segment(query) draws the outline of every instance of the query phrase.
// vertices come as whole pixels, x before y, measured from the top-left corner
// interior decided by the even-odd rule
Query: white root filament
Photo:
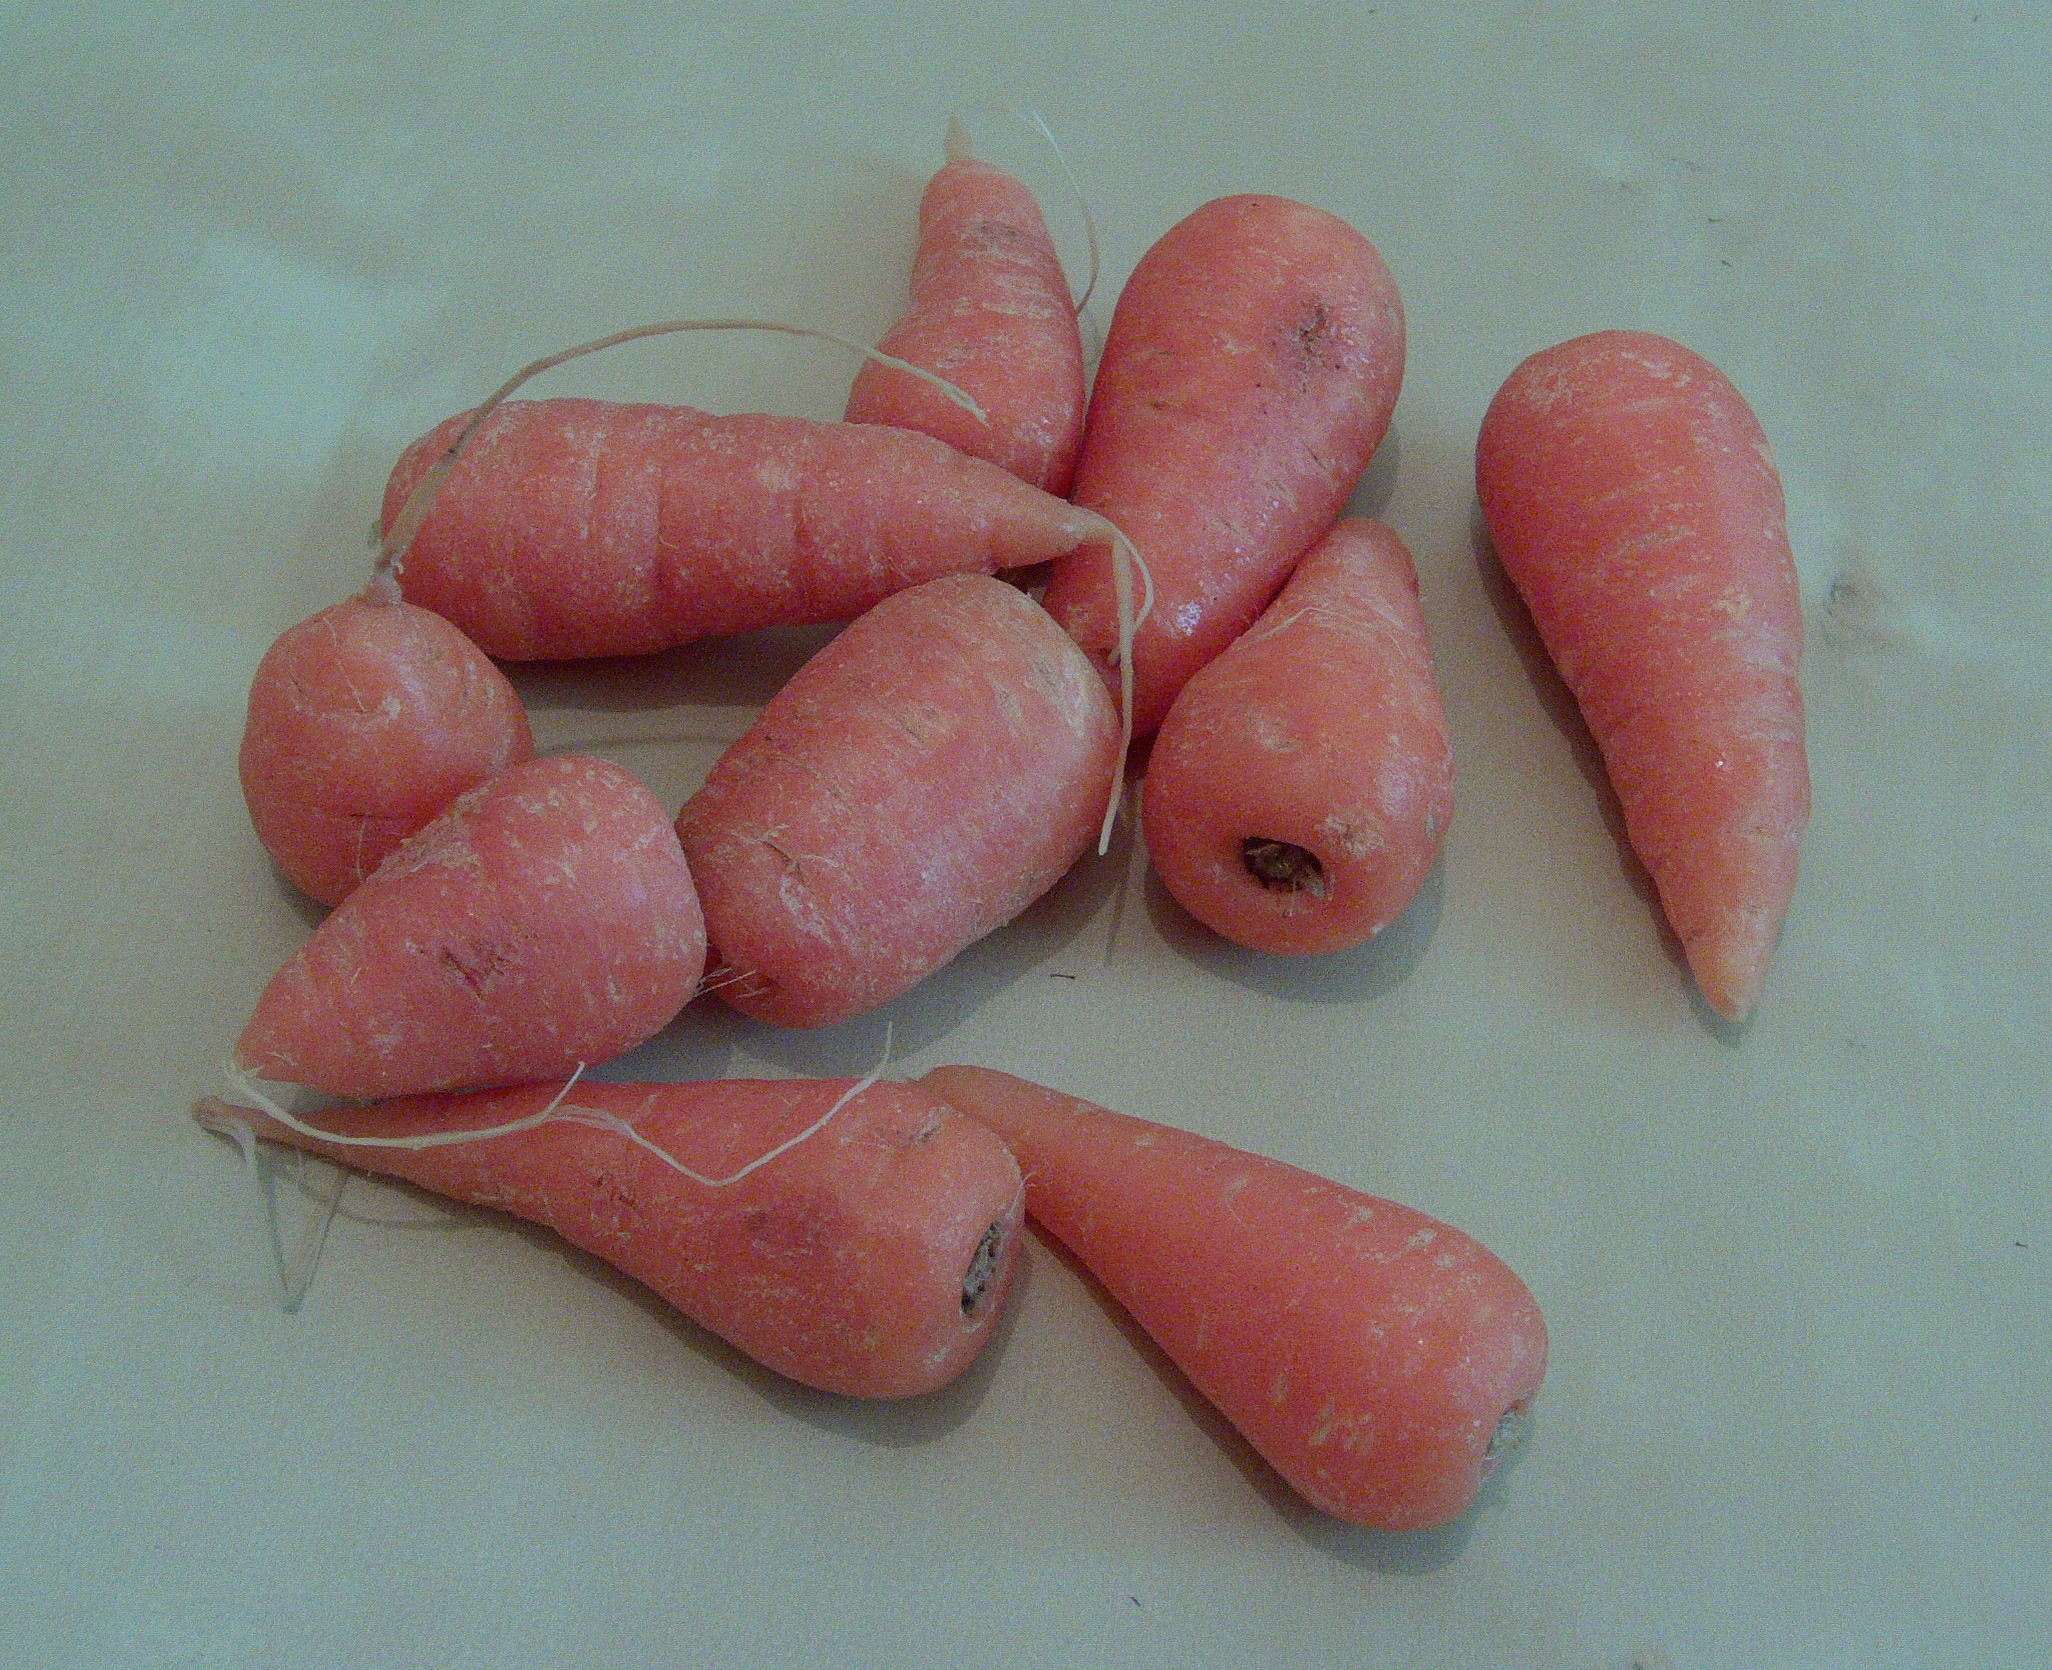
[[[882,1055],[875,1067],[841,1094],[814,1122],[724,1177],[712,1177],[688,1167],[614,1113],[565,1101],[586,1069],[582,1062],[543,1110],[499,1125],[469,1130],[426,1132],[392,1136],[356,1135],[320,1129],[291,1114],[261,1090],[250,1074],[231,1064],[226,1072],[232,1083],[260,1110],[291,1130],[316,1141],[337,1146],[389,1148],[414,1151],[493,1139],[532,1130],[551,1123],[575,1123],[609,1132],[640,1147],[688,1179],[707,1188],[729,1187],[821,1132],[842,1109],[878,1082],[890,1061],[894,1028],[887,1024]],[[206,1130],[232,1138],[252,1164],[254,1132],[243,1115],[251,1111],[209,1096],[194,1106],[194,1119]]]
[[[1155,592],[1148,566],[1129,537],[1106,517],[1085,510],[1093,530],[1110,543],[1119,637],[1112,659],[1119,671],[1121,731],[1117,763],[1098,842],[1099,857],[1107,853],[1123,796],[1127,763],[1133,739],[1134,678],[1132,664],[1134,639],[1154,608]],[[1139,607],[1135,609],[1134,584],[1136,572],[1144,589]]]
[[[1093,210],[1062,148],[1042,116],[1033,109],[1020,110],[1010,106],[997,106],[998,110],[1032,127],[1047,144],[1078,207],[1083,223],[1088,253],[1088,278],[1081,295],[1072,299],[1072,312],[1079,317],[1087,306],[1098,284],[1101,270],[1101,251]],[[944,139],[944,157],[947,162],[973,160],[974,153],[970,135],[960,116],[951,115]]]

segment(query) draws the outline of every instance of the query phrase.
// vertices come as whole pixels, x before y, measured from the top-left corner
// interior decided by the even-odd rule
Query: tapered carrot
[[[1144,257],[1118,299],[1090,403],[1072,498],[1106,516],[1136,543],[1152,576],[1155,606],[1134,647],[1136,735],[1154,730],[1183,684],[1249,625],[1274,596],[1294,563],[1337,516],[1387,428],[1402,381],[1404,318],[1394,282],[1378,253],[1359,233],[1331,214],[1275,196],[1239,196],[1208,203],[1171,229]],[[1119,637],[1113,580],[1106,548],[1092,544],[1057,562],[1046,596],[1049,610],[1104,669],[1111,666]]]
[[[1651,333],[1608,331],[1566,342],[1528,358],[1507,380],[1487,411],[1477,448],[1478,491],[1493,544],[1602,751],[1634,849],[1650,874],[1706,1001],[1720,1016],[1742,1019],[1755,1004],[1796,879],[1798,841],[1810,810],[1800,683],[1801,611],[1779,480],[1758,421],[1730,381],[1696,353]]]
[[[724,754],[676,823],[702,897],[711,942],[728,973],[717,992],[748,1016],[782,1025],[817,1027],[855,1016],[899,994],[1043,894],[1088,846],[1118,767],[1118,724],[1105,690],[1081,652],[1025,593],[988,577],[965,575],[936,580],[880,603],[820,651],[765,708],[753,727]]]
[[[195,1112],[214,1129],[238,1118],[264,1137],[542,1224],[645,1284],[678,1309],[775,1371],[824,1390],[877,1399],[932,1391],[960,1374],[988,1339],[1013,1274],[1021,1220],[1019,1171],[990,1132],[913,1086],[794,1080],[659,1084],[580,1084],[545,1118],[560,1089],[546,1085],[460,1096],[424,1097],[319,1115],[319,1128],[354,1140],[322,1141],[262,1113],[209,1100]],[[467,1139],[464,1132],[522,1124],[508,1134]]]
[[[1101,521],[927,435],[883,427],[760,415],[717,417],[689,408],[561,399],[507,402],[489,416],[434,501],[402,565],[404,596],[449,618],[490,654],[507,659],[550,659],[653,652],[709,635],[852,618],[890,594],[942,574],[1030,566],[1103,534]],[[468,414],[451,419],[406,450],[387,485],[387,524],[467,424]]]
[[[1528,1289],[1504,1264],[1467,1235],[1424,1214],[1184,1131],[1120,1115],[999,1072],[960,1066],[930,1071],[919,1084],[998,1131],[1018,1157],[1026,1178],[1028,1214],[1067,1245],[1271,1465],[1318,1509],[1352,1522],[1400,1531],[1441,1524],[1464,1511],[1536,1395],[1546,1367],[1547,1331]]]
[[[1429,872],[1452,814],[1452,760],[1408,552],[1391,529],[1365,520],[1343,520],[1309,553],[1261,620],[1183,687],[1149,755],[1142,823],[1150,858],[1168,891],[1197,918],[1236,943],[1265,951],[1297,954],[1338,950],[1367,940],[1403,912]]]
[[[937,373],[976,399],[988,417],[981,421],[929,384],[871,359],[855,377],[845,414],[847,422],[893,425],[931,435],[1059,497],[1068,493],[1081,433],[1085,391],[1082,344],[1063,271],[1038,205],[1027,187],[1004,171],[972,157],[959,124],[950,124],[947,161],[923,193],[910,310],[878,343],[886,352]]]
[[[252,681],[238,770],[257,836],[288,878],[322,904],[337,904],[395,848],[466,791],[533,754],[531,730],[518,698],[504,675],[454,627],[434,613],[403,603],[390,579],[379,578],[359,596],[324,610],[281,635],[260,664]]]
[[[251,1073],[347,1097],[381,1097],[558,1077],[625,1052],[665,1025],[691,997],[704,965],[704,919],[665,808],[630,774],[599,759],[570,755],[520,764],[460,798],[352,892],[267,986],[235,1049],[236,1064]]]

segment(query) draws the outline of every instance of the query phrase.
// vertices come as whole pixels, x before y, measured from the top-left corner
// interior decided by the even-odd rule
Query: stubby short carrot
[[[1411,557],[1393,530],[1366,520],[1342,520],[1305,558],[1280,595],[1253,627],[1183,687],[1158,735],[1148,763],[1142,823],[1150,858],[1168,891],[1200,920],[1227,938],[1258,950],[1295,954],[1334,951],[1365,941],[1401,914],[1428,875],[1453,812],[1452,755],[1429,654]]]
[[[257,1111],[209,1100],[195,1112],[214,1129],[240,1118],[261,1136],[541,1224],[640,1281],[684,1313],[778,1373],[823,1390],[876,1399],[928,1393],[958,1376],[988,1339],[1012,1276],[1022,1220],[1018,1167],[991,1133],[915,1087],[876,1083],[845,1101],[853,1081],[780,1080],[660,1084],[578,1084],[550,1118],[509,1134],[454,1141],[461,1133],[533,1118],[560,1094],[554,1084],[322,1112],[318,1128],[387,1145],[322,1142]],[[436,1146],[393,1146],[427,1136]]]
[[[623,1053],[661,1029],[691,997],[704,965],[703,917],[667,812],[631,774],[599,759],[570,755],[517,765],[458,799],[351,893],[266,987],[234,1051],[239,1068],[346,1097],[382,1097],[558,1077]]]
[[[989,419],[983,422],[925,382],[870,360],[856,376],[844,416],[848,422],[886,424],[927,433],[1057,496],[1068,494],[1081,433],[1085,386],[1081,340],[1062,268],[1038,205],[1027,187],[1008,173],[969,155],[958,128],[950,128],[949,159],[923,193],[910,311],[880,340],[880,349],[937,373],[976,399]]]
[[[1602,751],[1634,849],[1650,874],[1706,1001],[1719,1015],[1740,1020],[1754,1007],[1796,879],[1798,844],[1811,804],[1799,668],[1803,623],[1780,482],[1758,420],[1727,378],[1693,351],[1649,332],[1605,331],[1548,348],[1520,364],[1492,401],[1477,444],[1477,488],[1493,544]]]
[[[1121,1115],[1004,1074],[967,1066],[931,1071],[919,1084],[996,1130],[1015,1151],[1027,1181],[1027,1212],[1068,1246],[1268,1462],[1315,1507],[1347,1521],[1392,1530],[1423,1529],[1459,1516],[1519,1428],[1546,1371],[1547,1333],[1537,1305],[1519,1277],[1471,1237],[1422,1213],[1185,1131]]]
[[[943,574],[1027,566],[1055,556],[1102,529],[1089,515],[929,436],[871,424],[832,424],[757,414],[716,417],[693,408],[566,399],[506,402],[489,416],[442,487],[403,560],[400,583],[406,599],[449,618],[489,654],[506,659],[558,659],[653,652],[703,637],[781,625],[849,620],[892,593]],[[466,427],[464,413],[413,443],[389,479],[383,516],[390,526],[416,485]]]
[[[461,794],[534,754],[530,727],[517,695],[502,672],[440,615],[403,603],[390,579],[380,578],[357,597],[324,610],[284,633],[266,654],[253,677],[239,762],[241,783],[258,837],[288,879],[322,904],[336,904],[402,843]]]
[[[1402,379],[1405,327],[1396,285],[1378,253],[1357,231],[1331,214],[1281,197],[1248,195],[1214,200],[1172,228],[1144,256],[1118,300],[1089,407],[1072,498],[1106,516],[1136,543],[1152,578],[1155,604],[1135,643],[1135,731],[1143,736],[1157,727],[1183,684],[1249,625],[1274,596],[1294,563],[1337,517],[1388,426]],[[1119,637],[1109,551],[1094,544],[1058,561],[1045,598],[1050,611],[1103,668],[1110,668]]]
[[[723,1000],[747,1015],[781,1025],[822,1026],[859,1014],[899,994],[1045,893],[1091,842],[1118,763],[1118,724],[1108,694],[1083,655],[1030,597],[997,579],[968,575],[938,579],[881,603],[828,644],[771,701],[684,807],[676,825],[703,899]]]

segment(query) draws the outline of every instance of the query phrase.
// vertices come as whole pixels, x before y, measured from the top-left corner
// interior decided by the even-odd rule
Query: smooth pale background
[[[0,1115],[0,1658],[21,1666],[833,1665],[2021,1666],[2047,1663],[2052,1264],[2045,877],[2052,846],[2047,144],[2052,28],[2038,5],[1169,5],[175,5],[0,7],[0,724],[5,1082]],[[365,530],[398,447],[533,354],[647,318],[751,311],[874,336],[900,305],[918,194],[952,110],[1033,104],[1065,144],[1103,232],[1098,333],[1119,280],[1166,225],[1214,194],[1268,189],[1336,210],[1379,244],[1407,296],[1412,358],[1394,435],[1360,495],[1413,545],[1459,757],[1460,808],[1439,873],[1412,914],[1368,952],[1311,966],[1268,962],[1210,940],[1149,885],[1128,844],[888,1013],[808,1036],[691,1012],[626,1068],[657,1076],[866,1070],[892,1018],[902,1067],[975,1060],[1212,1133],[1421,1206],[1478,1234],[1526,1276],[1550,1317],[1556,1356],[1528,1448],[1460,1525],[1409,1539],[1347,1531],[1301,1509],[1062,1261],[1036,1253],[1005,1336],[961,1387],[914,1408],[854,1407],[785,1387],[547,1237],[352,1182],[305,1307],[285,1316],[259,1197],[230,1149],[187,1123],[264,981],[312,921],[253,843],[232,775],[247,676],[276,632],[361,583]],[[1525,353],[1606,325],[1664,330],[1711,356],[1754,401],[1782,461],[1807,609],[1816,820],[1765,1006],[1742,1032],[1706,1019],[1623,849],[1598,765],[1475,530],[1469,451],[1488,395]],[[522,680],[546,744],[601,740],[675,804],[819,634]],[[810,344],[702,339],[641,346],[555,376],[554,389],[837,416],[851,366]],[[1032,133],[991,116],[981,146],[1034,181],[1078,268],[1080,217]],[[307,1204],[284,1169],[271,1194],[288,1248]]]

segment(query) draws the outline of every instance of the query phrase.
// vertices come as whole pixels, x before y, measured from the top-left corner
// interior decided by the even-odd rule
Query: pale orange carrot
[[[1471,1237],[1422,1213],[1191,1133],[1123,1115],[998,1072],[958,1065],[929,1072],[919,1084],[997,1131],[1015,1151],[1026,1178],[1028,1213],[1069,1248],[1266,1460],[1315,1507],[1348,1521],[1394,1530],[1430,1527],[1460,1515],[1519,1428],[1545,1373],[1548,1334],[1536,1303],[1518,1276]]]
[[[1334,951],[1366,941],[1401,914],[1427,877],[1452,814],[1452,756],[1426,639],[1411,556],[1391,529],[1366,520],[1342,520],[1304,559],[1280,595],[1253,627],[1187,683],[1168,713],[1148,760],[1142,823],[1149,856],[1168,891],[1202,922],[1237,943],[1264,951],[1295,954]]]
[[[1042,895],[1090,844],[1118,765],[1118,724],[1108,696],[1082,653],[1025,593],[988,577],[965,575],[935,580],[881,603],[832,641],[777,694],[683,809],[676,825],[704,903],[709,937],[725,973],[718,995],[746,1015],[783,1025],[819,1027],[860,1014],[896,996]]]
[[[882,350],[939,374],[977,400],[987,417],[983,422],[928,383],[874,361],[866,361],[856,376],[845,413],[846,422],[893,425],[929,434],[1059,497],[1068,492],[1080,439],[1085,392],[1082,344],[1063,271],[1038,205],[1029,189],[1013,176],[970,155],[959,125],[951,125],[947,163],[930,181],[921,201],[919,246],[911,278],[912,308],[878,343]]]
[[[1142,259],[1117,302],[1089,407],[1073,499],[1101,513],[1133,540],[1151,573],[1155,604],[1133,647],[1135,734],[1152,732],[1185,682],[1248,626],[1275,595],[1295,561],[1338,515],[1387,428],[1402,378],[1405,327],[1396,285],[1374,247],[1336,216],[1275,196],[1237,196],[1208,203],[1170,230]],[[1118,618],[1108,549],[1092,544],[1056,562],[1046,606],[1107,673],[1118,650]]]
[[[1477,486],[1492,542],[1602,751],[1632,846],[1649,872],[1707,1004],[1725,1018],[1742,1019],[1756,1002],[1796,877],[1798,843],[1810,809],[1803,704],[1798,678],[1803,622],[1779,479],[1758,421],[1730,381],[1690,349],[1646,332],[1608,331],[1566,342],[1526,359],[1492,400],[1477,446]]]
[[[234,1052],[239,1068],[348,1097],[383,1097],[560,1076],[621,1054],[665,1025],[692,995],[704,964],[704,920],[666,811],[632,775],[599,759],[570,755],[519,764],[458,799],[351,893],[267,986]]]
[[[533,754],[532,735],[518,697],[504,675],[455,628],[437,614],[403,603],[390,579],[379,578],[357,597],[324,610],[280,636],[254,674],[239,761],[241,784],[259,839],[287,877],[320,903],[337,904],[400,844],[463,793]]]
[[[929,436],[892,428],[759,415],[717,417],[689,408],[571,399],[504,403],[484,423],[443,485],[401,565],[405,597],[447,617],[491,655],[517,660],[646,653],[708,636],[771,626],[849,620],[892,593],[941,574],[1028,566],[1103,534],[1101,521]],[[394,526],[411,492],[466,428],[468,413],[450,420],[406,449],[387,486],[385,521]]]
[[[261,1136],[542,1224],[647,1285],[667,1302],[773,1370],[819,1389],[874,1399],[926,1393],[957,1377],[989,1338],[1013,1272],[1022,1217],[1019,1171],[990,1132],[913,1086],[791,1080],[660,1084],[577,1084],[565,1099],[558,1085],[403,1100],[368,1109],[323,1111],[315,1128],[347,1140],[325,1141],[259,1111],[208,1100],[195,1113],[217,1131],[239,1119]],[[501,1135],[467,1135],[496,1126],[521,1126]]]

